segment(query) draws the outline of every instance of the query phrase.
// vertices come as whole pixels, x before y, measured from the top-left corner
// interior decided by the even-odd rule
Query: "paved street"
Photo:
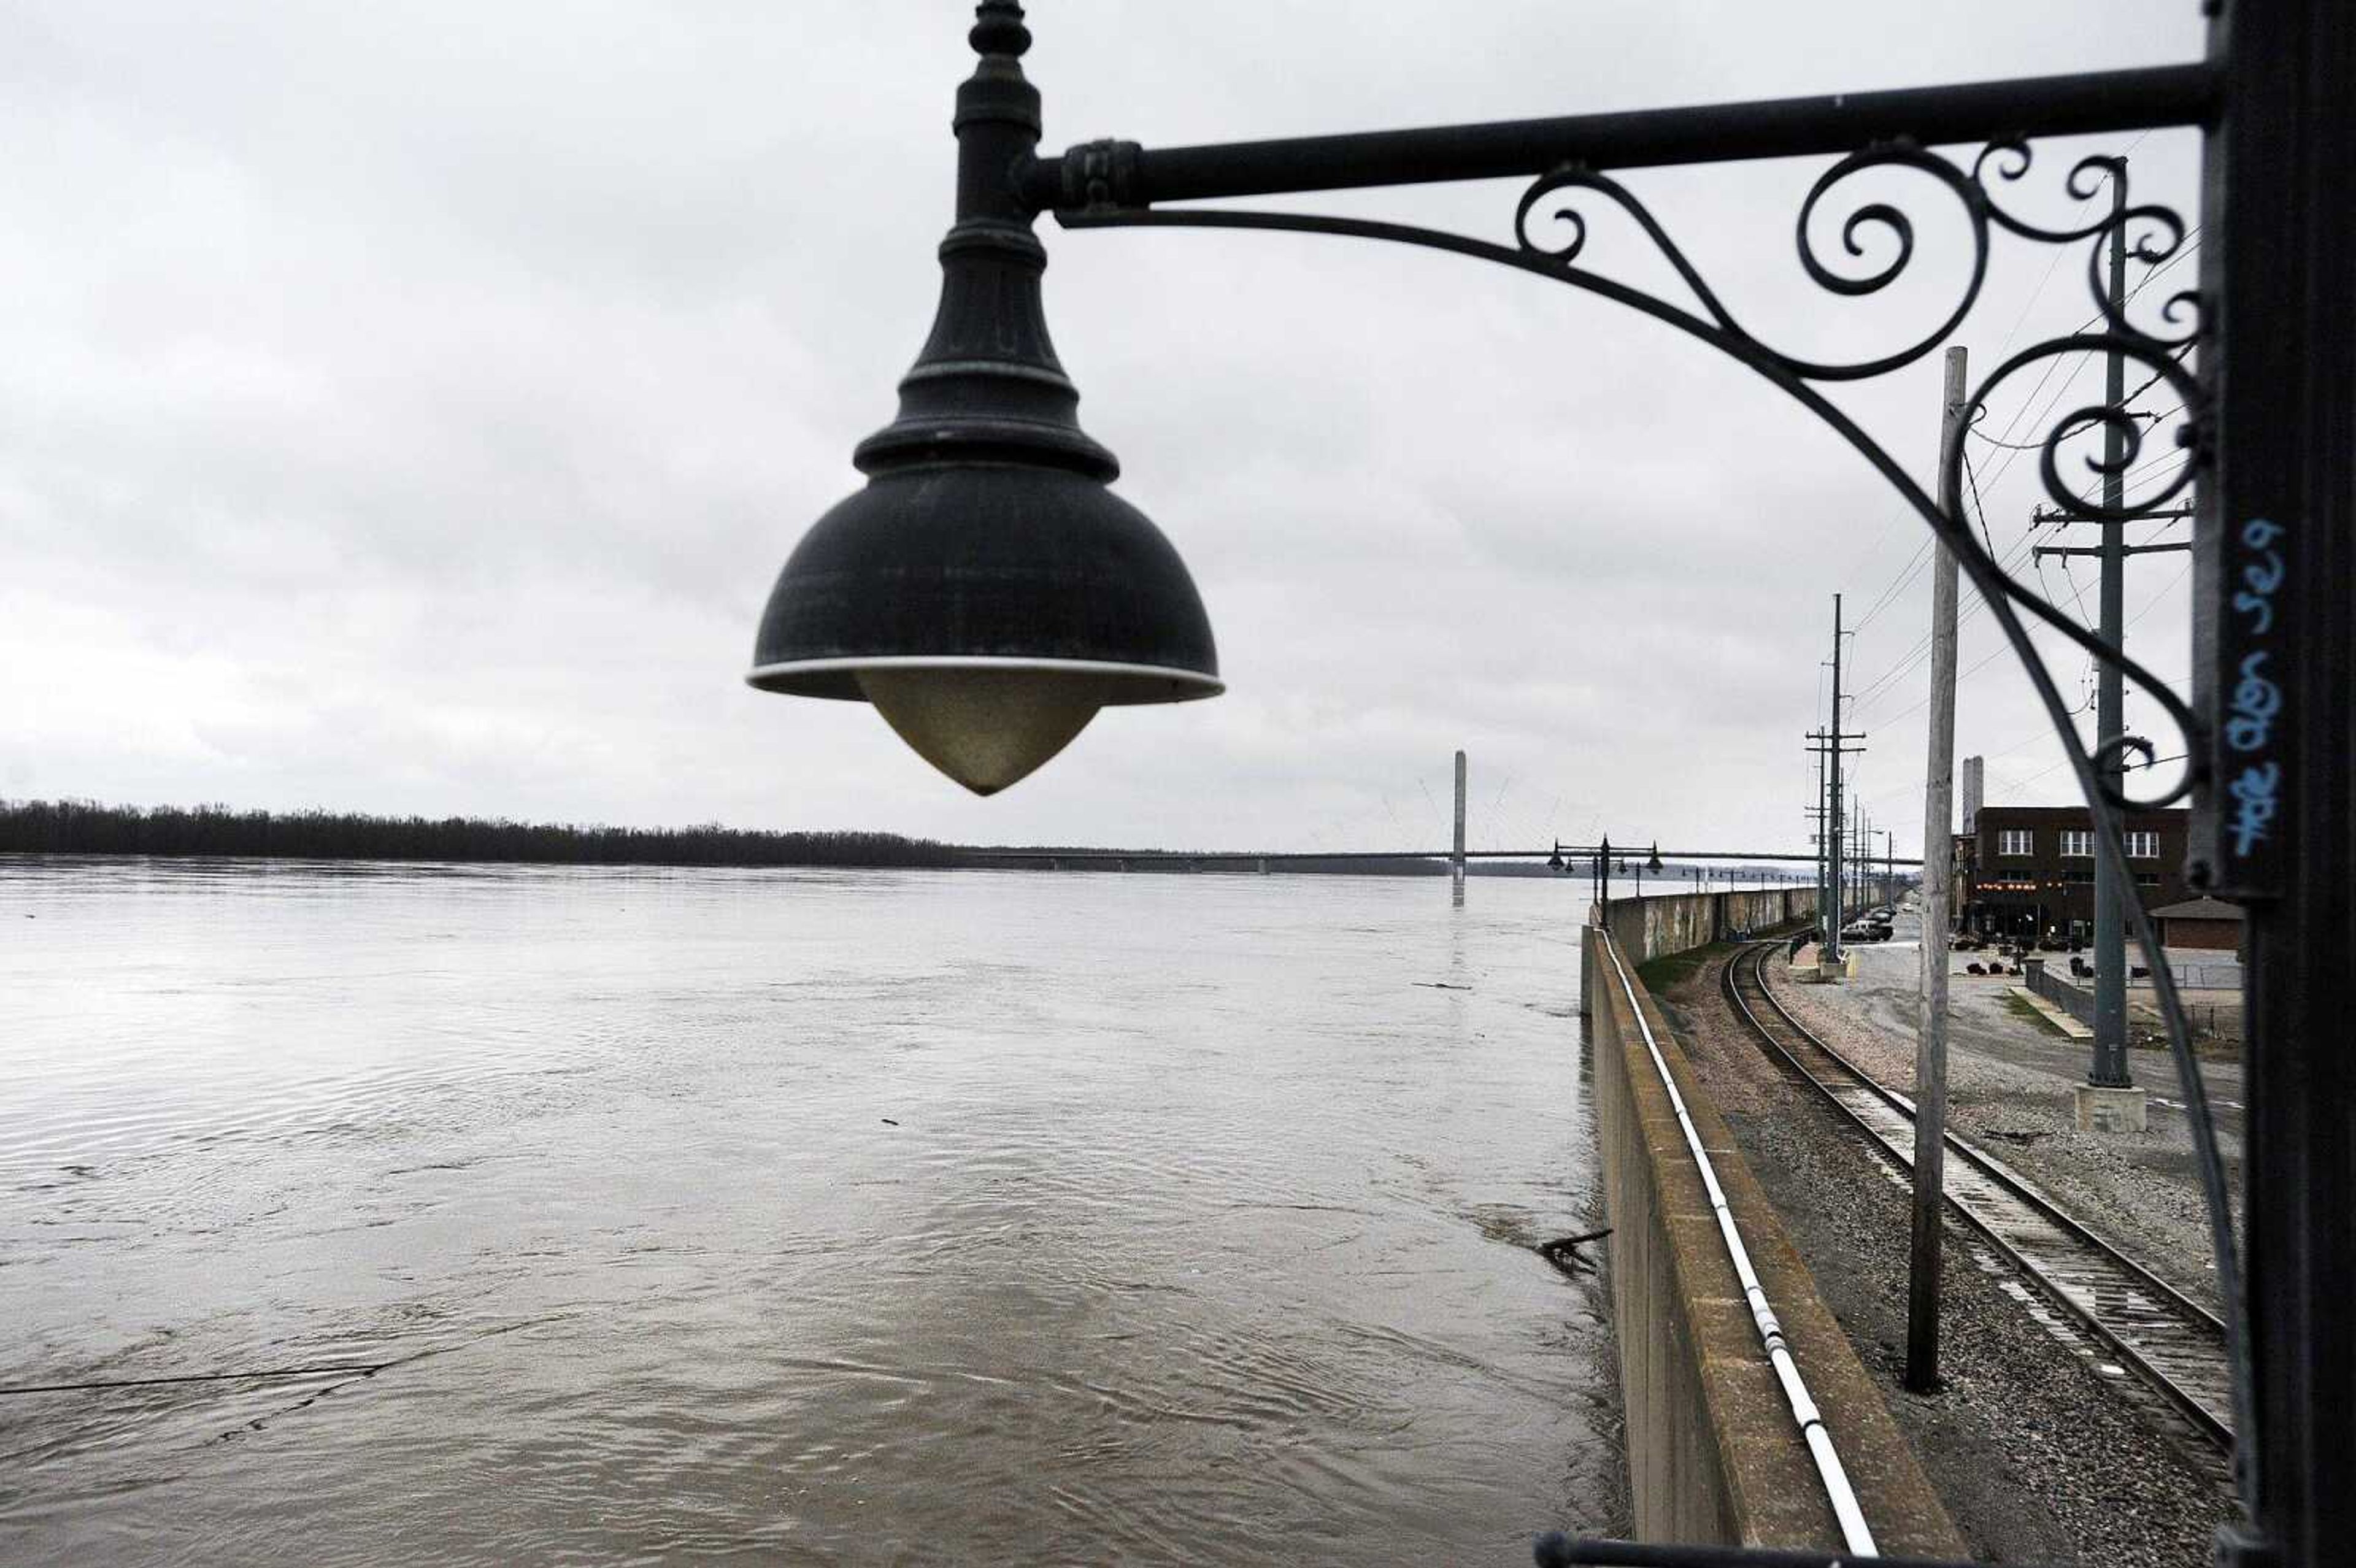
[[[2051,1076],[2056,1094],[2067,1097],[2071,1085],[2085,1079],[2090,1045],[2070,1040],[2011,1010],[2008,987],[2020,981],[1968,975],[1964,966],[1986,955],[1951,953],[1950,1058],[1976,1056]],[[1901,911],[1889,943],[1858,944],[1858,975],[1845,989],[1860,1019],[1911,1042],[1916,1038],[1920,923],[1913,911]],[[2181,1123],[2184,1104],[2173,1063],[2166,1051],[2139,1050],[2129,1052],[2129,1072],[2149,1093],[2155,1125],[2164,1117]],[[2231,1156],[2238,1159],[2244,1098],[2240,1063],[2202,1061],[2201,1070],[2210,1100]]]

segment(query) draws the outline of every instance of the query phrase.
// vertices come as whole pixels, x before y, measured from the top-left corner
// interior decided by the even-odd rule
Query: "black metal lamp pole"
[[[1205,698],[1220,688],[1209,627],[1183,565],[1157,528],[1103,488],[1116,464],[1076,424],[1076,396],[1046,340],[1033,219],[1051,210],[1064,227],[1200,227],[1311,232],[1418,245],[1516,269],[1635,309],[1751,368],[1850,443],[1954,554],[2015,650],[2079,777],[2165,1016],[2194,1140],[2236,1359],[2237,1469],[2250,1523],[2220,1544],[2227,1563],[2323,1568],[2356,1540],[2356,1336],[2342,1328],[2356,1289],[2356,1052],[2347,1049],[2343,995],[2356,936],[2356,31],[2342,0],[2203,0],[2212,26],[2206,59],[2179,66],[1817,98],[1161,149],[1107,140],[1038,158],[1038,101],[1019,64],[1030,40],[1015,0],[982,0],[971,39],[981,61],[958,98],[958,222],[943,246],[944,290],[932,339],[904,383],[901,417],[859,449],[870,485],[820,521],[778,577],[750,679],[773,690],[874,702],[922,753],[973,789],[1003,788],[1069,741],[1099,705]],[[2154,494],[2126,503],[2076,492],[2063,477],[2064,443],[2100,432],[2119,464],[2135,464],[2146,428],[2115,400],[2070,411],[2041,439],[2045,489],[2071,517],[2106,522],[2152,515],[2197,485],[2194,700],[2008,576],[1963,525],[1953,453],[1934,494],[1826,397],[1826,389],[1909,366],[1942,347],[1980,295],[1997,229],[2047,246],[2092,240],[2095,327],[2017,351],[1975,389],[1973,407],[2018,373],[2064,357],[2116,355],[2179,397],[2190,463]],[[1804,155],[1835,158],[1800,206],[1799,259],[1815,284],[1842,298],[1876,293],[1905,273],[1915,251],[1912,221],[1887,200],[1852,207],[1840,227],[1847,261],[1819,256],[1811,225],[1853,174],[1893,167],[1930,178],[1959,204],[1974,234],[1969,279],[1951,314],[1925,336],[1876,358],[1823,363],[1782,351],[1735,317],[1616,170]],[[2249,1270],[2243,1275],[2203,1087],[2162,953],[2128,877],[2115,763],[2149,743],[2109,733],[2084,744],[2029,638],[2032,620],[2123,672],[2182,734],[2188,771],[2149,806],[2190,797],[2198,818],[2190,880],[2247,907]],[[2201,283],[2166,303],[2159,328],[2134,325],[2100,288],[2100,248],[2123,225],[2147,261],[2181,254],[2190,228],[2168,207],[2128,202],[2083,228],[2049,229],[2018,216],[2001,197],[2031,173],[2034,138],[2190,127],[2205,133]],[[1253,209],[1164,208],[1169,202],[1506,176],[1526,178],[1511,245],[1403,224]],[[1581,201],[1625,213],[1685,288],[1665,298],[1590,269]],[[2079,197],[2126,175],[2118,158],[2082,158],[2064,183]],[[1555,1544],[1571,1561],[1657,1561],[1662,1549]],[[1879,230],[1895,260],[1862,262],[1858,236]],[[1609,907],[1609,840],[1595,857],[1598,905]],[[1966,168],[1926,149],[1983,143]]]
[[[2247,925],[2246,1298],[2253,1320],[2256,1535],[2279,1562],[2306,1567],[2344,1558],[2356,1538],[2356,1339],[2348,1328],[2356,1282],[2356,1072],[2344,1001],[2356,940],[2356,318],[2351,308],[2356,210],[2343,193],[2356,159],[2356,27],[2343,5],[2240,0],[2217,9],[2210,40],[2217,98],[2204,168],[2203,358],[2218,389],[2195,525],[2195,657],[2213,771],[2201,796],[2193,880],[2244,904]]]

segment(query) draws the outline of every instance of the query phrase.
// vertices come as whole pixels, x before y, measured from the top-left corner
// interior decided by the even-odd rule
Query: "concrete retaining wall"
[[[2235,964],[2179,963],[2171,951],[2169,967],[2179,987],[2179,1001],[2194,1031],[2233,1040],[2244,1038],[2240,965]],[[2076,983],[2055,973],[2044,957],[2031,955],[2022,959],[2028,987],[2087,1026],[2094,1027],[2094,999],[2091,986]],[[2158,1022],[2158,995],[2147,980],[2130,980],[2126,995],[2131,1009],[2140,1009]],[[2131,965],[2141,956],[2130,944],[2128,954]]]
[[[1814,888],[1782,888],[1611,900],[1607,918],[1623,956],[1633,964],[1706,945],[1736,931],[1769,931],[1813,915],[1816,902]]]
[[[1633,973],[1636,958],[1625,954],[1633,1003],[1596,926],[1584,932],[1584,987],[1594,1065],[1595,1102],[1610,1223],[1610,1267],[1626,1419],[1626,1452],[1636,1538],[1644,1541],[1839,1549],[1842,1538],[1801,1432],[1759,1339],[1697,1169],[1636,1020],[1643,1007],[1715,1169],[1747,1248],[1883,1552],[1962,1558],[1965,1549],[1736,1148],[1730,1130],[1676,1045],[1665,1019]],[[1694,929],[1689,911],[1662,923],[1661,931]]]
[[[1624,957],[1634,964],[1703,946],[1738,932],[1772,932],[1815,914],[1816,893],[1813,886],[1612,899],[1607,920]]]
[[[2023,960],[2024,976],[2030,991],[2060,1007],[2079,1022],[2090,1026],[2094,1025],[2094,999],[2092,993],[2049,971],[2042,959],[2031,957]]]

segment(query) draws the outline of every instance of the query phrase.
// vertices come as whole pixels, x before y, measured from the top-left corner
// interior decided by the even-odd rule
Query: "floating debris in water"
[[[1577,1251],[1581,1245],[1607,1239],[1612,1232],[1612,1228],[1606,1227],[1592,1232],[1554,1239],[1538,1244],[1535,1250],[1558,1269],[1567,1274],[1573,1272],[1575,1265],[1590,1265],[1588,1259]]]

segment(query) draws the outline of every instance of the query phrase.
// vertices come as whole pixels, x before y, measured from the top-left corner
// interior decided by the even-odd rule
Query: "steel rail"
[[[2204,1345],[2213,1343],[2218,1384],[2230,1389],[2222,1320],[2099,1236],[1994,1157],[1951,1131],[1943,1140],[1973,1171],[2155,1302]],[[1761,943],[1733,955],[1721,970],[1721,988],[1741,1020],[1867,1136],[1871,1146],[1901,1168],[1912,1170],[1911,1156],[1886,1138],[1763,1022],[1743,996],[1738,971],[1748,963],[1751,984],[1781,1024],[1851,1081],[1911,1124],[1914,1115],[1912,1100],[1887,1088],[1797,1020],[1771,993],[1762,972],[1765,955],[1783,942]],[[1946,1204],[1977,1233],[2157,1391],[2208,1440],[2221,1449],[2231,1450],[2234,1435],[2228,1418],[2153,1362],[2137,1345],[2001,1232],[1996,1221],[1948,1190]]]
[[[2084,1225],[1996,1157],[1948,1130],[1943,1140],[1994,1180],[2085,1244],[2102,1252],[2185,1313],[2196,1317],[2222,1334],[2223,1321]],[[1869,1090],[1912,1120],[1913,1101],[1881,1084],[1796,1019],[1774,997],[1761,975],[1758,988],[1777,1017]],[[1762,960],[1767,949],[1783,945],[1780,940],[1756,944],[1756,956]]]

